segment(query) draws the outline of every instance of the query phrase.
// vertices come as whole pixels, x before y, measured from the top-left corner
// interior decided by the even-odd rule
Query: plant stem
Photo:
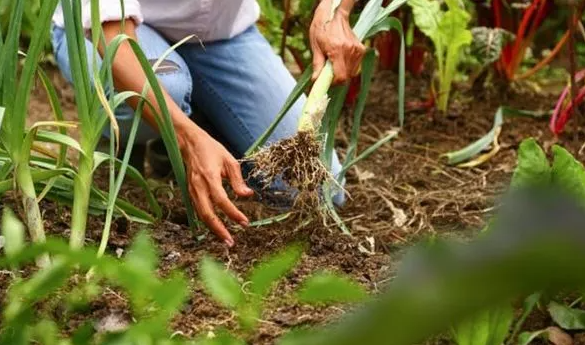
[[[315,124],[319,123],[324,113],[318,111],[326,109],[319,109],[323,104],[324,98],[326,97],[334,77],[332,65],[328,60],[321,71],[308,96],[305,104],[304,104],[298,126],[299,131],[315,130]]]
[[[74,249],[79,249],[83,247],[85,239],[85,235],[89,202],[93,172],[93,165],[94,167],[93,157],[86,156],[82,154],[80,156],[78,172],[74,180],[74,201],[72,211],[71,229],[70,246]]]
[[[30,168],[27,164],[18,164],[16,168],[16,175],[17,183],[20,188],[23,206],[26,219],[26,224],[29,230],[31,238],[34,243],[41,243],[46,241],[45,231],[39,206],[36,200],[36,194]],[[42,268],[50,266],[50,260],[48,255],[44,254],[36,259],[37,265]]]

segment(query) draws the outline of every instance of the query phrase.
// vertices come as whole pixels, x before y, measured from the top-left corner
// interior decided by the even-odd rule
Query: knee
[[[177,62],[170,59],[164,59],[158,66],[155,72],[156,75],[161,84],[173,100],[187,115],[191,115],[191,107],[190,107],[192,88],[192,81],[190,73],[187,67]],[[148,61],[153,65],[156,63],[157,59],[152,59]]]

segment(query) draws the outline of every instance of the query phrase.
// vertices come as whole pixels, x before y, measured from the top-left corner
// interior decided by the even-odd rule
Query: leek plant
[[[327,62],[313,86],[303,107],[298,126],[298,134],[294,137],[283,140],[265,148],[261,148],[285,115],[300,96],[309,83],[312,70],[308,67],[300,78],[275,120],[258,140],[247,150],[246,155],[255,161],[255,174],[270,182],[279,177],[300,193],[296,198],[296,206],[307,204],[309,209],[314,209],[315,201],[321,202],[317,192],[323,185],[325,205],[342,229],[347,230],[334,210],[332,196],[342,181],[348,169],[396,136],[396,132],[392,132],[359,155],[356,155],[356,151],[362,115],[373,72],[375,61],[375,53],[371,51],[366,54],[362,64],[362,87],[355,110],[349,151],[340,174],[334,178],[331,173],[331,165],[334,149],[334,137],[348,86],[340,86],[330,90],[333,78],[332,64]],[[403,38],[403,31],[400,21],[389,15],[407,1],[403,0],[394,0],[384,8],[381,0],[370,0],[365,6],[353,28],[354,33],[360,40],[365,41],[380,32],[396,29]],[[401,45],[399,71],[399,121],[402,126],[404,119],[404,37]],[[332,16],[340,1],[334,1]]]
[[[38,66],[38,60],[45,46],[52,16],[58,0],[47,0],[42,2],[37,20],[32,35],[22,70],[18,72],[19,48],[25,4],[25,0],[17,0],[12,3],[10,22],[6,37],[0,31],[0,98],[0,148],[11,158],[2,165],[0,177],[6,178],[12,171],[14,184],[18,190],[22,203],[26,224],[33,242],[45,242],[45,233],[42,218],[37,199],[30,162],[30,155],[39,127],[44,125],[61,126],[66,124],[58,122],[37,123],[30,131],[26,130],[26,118],[33,80]],[[36,263],[40,266],[47,266],[51,263],[49,257],[45,255],[38,258]],[[58,143],[64,138],[54,133],[48,136]]]
[[[69,56],[81,131],[78,171],[74,178],[74,190],[70,245],[74,248],[83,247],[94,171],[101,163],[110,162],[110,187],[108,199],[106,227],[100,248],[100,253],[104,252],[109,232],[109,225],[118,192],[126,172],[134,138],[142,108],[139,105],[123,162],[119,166],[118,178],[114,178],[114,168],[117,163],[114,157],[118,144],[118,129],[114,114],[115,108],[131,97],[141,97],[141,95],[131,92],[121,92],[107,99],[105,90],[113,90],[113,83],[111,67],[116,51],[123,42],[128,42],[136,55],[148,79],[145,91],[149,86],[154,93],[161,113],[156,120],[170,157],[177,181],[181,189],[190,224],[194,225],[196,221],[189,199],[185,173],[168,109],[152,67],[136,42],[126,35],[120,34],[105,48],[101,69],[97,67],[97,46],[104,43],[99,13],[99,0],[91,0],[92,27],[93,59],[93,70],[90,71],[85,42],[85,32],[81,23],[81,0],[62,1]],[[99,153],[94,153],[108,119],[110,123],[111,147],[110,155],[105,157]],[[140,102],[154,111],[159,111],[143,96]]]

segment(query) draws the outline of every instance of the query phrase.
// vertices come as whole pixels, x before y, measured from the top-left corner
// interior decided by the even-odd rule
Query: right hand
[[[232,220],[244,227],[248,226],[250,220],[230,201],[222,183],[224,178],[229,180],[231,187],[238,196],[247,197],[253,195],[253,191],[248,187],[243,179],[239,163],[223,146],[195,124],[189,120],[177,128],[177,134],[179,145],[186,167],[187,177],[190,194],[197,213],[200,219],[219,237],[230,247],[234,245],[234,241],[228,230],[216,213],[216,207]]]

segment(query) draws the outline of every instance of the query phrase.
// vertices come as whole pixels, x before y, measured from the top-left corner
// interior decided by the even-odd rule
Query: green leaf
[[[321,272],[307,279],[298,294],[299,300],[304,303],[317,304],[325,304],[346,303],[361,302],[365,300],[368,295],[364,288],[355,282],[346,277],[341,276],[330,272]]]
[[[571,308],[553,301],[549,303],[548,310],[553,320],[557,324],[562,328],[566,330],[585,330],[585,311],[583,310]]]
[[[523,311],[521,315],[515,325],[512,333],[510,337],[511,340],[514,340],[516,335],[520,331],[529,315],[533,312],[534,308],[537,306],[542,294],[539,292],[530,295],[524,300],[523,305]]]
[[[278,280],[291,271],[298,262],[300,260],[303,250],[301,246],[291,246],[281,252],[266,259],[261,263],[255,266],[250,273],[249,280],[251,282],[250,291],[262,297],[269,293],[270,289]]]
[[[451,89],[452,82],[457,72],[457,68],[461,57],[462,49],[472,42],[471,30],[466,29],[471,17],[459,4],[457,0],[446,0],[449,9],[442,17],[439,23],[438,31],[439,39],[443,48],[436,50],[445,54],[444,59],[439,59],[439,61],[444,61],[444,66],[439,66],[439,87],[438,104],[439,110],[446,112]],[[438,44],[437,39],[433,39],[436,49]]]
[[[229,308],[235,308],[244,298],[240,285],[236,277],[231,272],[227,270],[220,264],[209,257],[204,257],[201,263],[200,270],[200,277],[208,293],[216,300]]]
[[[85,153],[78,142],[70,136],[55,132],[43,131],[39,130],[36,134],[36,140],[43,142],[54,143],[64,145],[72,148],[78,151],[83,154]]]
[[[480,313],[472,317],[468,317],[465,321],[461,323],[454,328],[453,333],[455,340],[458,345],[502,345],[508,334],[514,317],[514,311],[511,305],[508,304],[501,307],[488,310]]]
[[[515,39],[515,35],[508,31],[500,28],[476,27],[470,30],[473,38],[473,40],[470,49],[471,54],[477,59],[482,66],[485,66],[493,63],[499,59],[503,49],[507,44]]]
[[[546,336],[548,334],[548,330],[546,329],[542,329],[544,330],[540,330],[531,332],[524,332],[519,335],[517,345],[528,345],[538,338]]]
[[[140,272],[151,272],[156,269],[158,261],[156,251],[151,239],[147,236],[145,232],[140,232],[131,246],[128,254],[125,259],[125,262],[128,267]]]
[[[516,109],[504,106],[499,107],[494,117],[494,121],[493,126],[489,132],[481,138],[465,147],[457,151],[453,151],[442,155],[442,157],[446,157],[449,164],[458,164],[472,159],[481,152],[485,150],[494,142],[501,127],[502,127],[504,118],[515,117],[522,117],[539,118],[545,116],[547,113],[543,113]]]
[[[215,333],[218,333],[211,337],[203,336],[196,340],[195,341],[194,345],[244,345],[247,343],[231,334],[227,330],[221,329]]]
[[[25,230],[23,224],[19,221],[11,210],[6,206],[3,211],[2,222],[2,234],[5,238],[4,251],[7,257],[11,257],[17,254],[21,251],[24,246],[24,234]]]
[[[582,164],[578,161],[565,149],[555,144],[552,148],[553,155],[552,174],[552,181],[553,185],[566,191],[578,198],[578,200],[585,200],[585,170]]]
[[[433,37],[438,31],[443,13],[440,8],[440,1],[420,0],[408,0],[407,3],[412,9],[414,16],[414,21],[419,30],[429,37]]]
[[[533,137],[522,141],[518,150],[518,162],[511,183],[511,187],[518,187],[539,186],[544,187],[549,185],[551,181],[551,168],[546,155]]]

